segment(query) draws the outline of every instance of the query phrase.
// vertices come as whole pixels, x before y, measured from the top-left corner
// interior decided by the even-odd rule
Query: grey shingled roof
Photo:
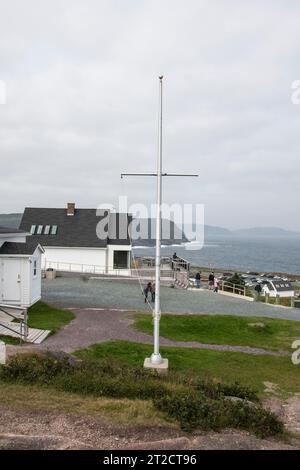
[[[272,280],[273,284],[278,292],[286,291],[290,291],[294,290],[290,282],[284,281],[273,281]]]
[[[97,225],[107,214],[107,212],[100,216],[96,214],[96,209],[75,209],[75,216],[67,216],[67,209],[55,208],[26,208],[20,225],[20,229],[30,232],[31,226],[36,225],[50,226],[57,225],[57,235],[31,235],[31,239],[42,246],[73,247],[105,248],[107,244],[130,245],[129,237],[126,239],[119,239],[118,232],[117,228],[117,237],[115,240],[109,239],[108,235],[103,239],[98,239],[96,231]],[[122,214],[110,213],[110,225],[115,225],[119,226],[120,221],[125,222],[129,221],[127,214]]]
[[[0,251],[0,255],[32,255],[35,251],[38,245],[37,244],[29,243],[7,242],[6,242],[1,246]]]

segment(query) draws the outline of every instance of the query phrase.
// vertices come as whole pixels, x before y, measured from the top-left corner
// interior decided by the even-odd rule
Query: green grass
[[[0,341],[4,342],[5,344],[18,345],[20,344],[20,339],[4,335],[0,335]]]
[[[178,426],[165,418],[164,414],[160,412],[155,408],[150,400],[143,400],[113,399],[102,397],[92,397],[69,393],[56,390],[54,394],[52,389],[35,385],[10,383],[6,383],[0,382],[0,396],[1,404],[20,409],[20,414],[28,409],[34,412],[52,412],[56,413],[63,412],[104,419],[108,427],[112,424],[128,426],[136,426],[145,427],[145,422],[149,427],[154,426],[166,427],[178,429]]]
[[[160,331],[161,336],[170,339],[180,341],[193,341],[211,344],[221,344],[247,346],[263,348],[269,350],[282,350],[291,351],[291,345],[293,341],[300,338],[300,322],[294,321],[268,318],[252,317],[243,317],[224,315],[163,315],[161,320]],[[153,328],[151,315],[139,314],[134,316],[135,322],[135,328],[148,334],[152,334]],[[254,323],[264,323],[264,328],[251,326],[249,325]]]
[[[271,382],[279,386],[279,392],[283,394],[300,392],[300,366],[293,365],[290,357],[278,357],[263,355],[262,356],[239,353],[223,352],[207,350],[198,350],[186,348],[163,347],[161,351],[163,356],[169,359],[170,370],[181,372],[188,376],[194,373],[198,374],[202,377],[215,378],[228,384],[237,382],[255,389],[261,394],[264,390],[264,381]],[[104,343],[97,344],[76,353],[77,357],[95,359],[105,359],[117,360],[132,366],[141,367],[145,358],[150,356],[152,352],[151,346],[123,341],[112,341]]]
[[[56,308],[45,303],[41,301],[39,301],[29,309],[28,314],[28,326],[33,328],[37,328],[49,330],[54,333],[63,327],[76,317],[73,312]]]

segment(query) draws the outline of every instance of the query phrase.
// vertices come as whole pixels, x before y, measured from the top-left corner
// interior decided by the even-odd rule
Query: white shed
[[[27,239],[27,233],[20,230],[0,227],[0,303],[12,305],[16,306],[29,307],[41,299],[41,257],[44,249],[39,245]]]

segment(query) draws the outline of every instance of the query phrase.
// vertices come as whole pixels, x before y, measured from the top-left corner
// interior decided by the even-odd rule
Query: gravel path
[[[189,449],[198,450],[244,450],[248,449],[273,450],[299,450],[299,440],[292,439],[288,442],[283,442],[273,439],[259,439],[247,432],[235,430],[225,430],[221,432],[209,432],[204,434],[188,435],[179,430],[170,427],[124,426],[101,420],[101,417],[82,416],[74,413],[53,412],[42,409],[18,408],[0,405],[0,450],[38,450],[42,449],[51,450],[118,449],[136,449],[173,450]]]
[[[76,318],[56,334],[48,338],[40,345],[35,345],[25,346],[25,349],[29,348],[48,350],[61,350],[69,353],[89,346],[96,343],[104,342],[110,340],[123,340],[140,343],[149,344],[153,344],[153,339],[151,335],[135,330],[132,326],[134,322],[130,313],[124,310],[112,309],[89,308],[81,309],[73,309]],[[161,346],[168,346],[231,352],[237,352],[258,355],[286,356],[289,352],[277,351],[268,351],[263,349],[244,346],[237,346],[206,344],[195,342],[184,342],[161,338]],[[10,354],[21,348],[14,346],[7,346]]]
[[[62,277],[51,281],[43,281],[43,299],[47,302],[66,307],[98,307],[119,308],[131,311],[146,311],[148,306],[143,303],[143,298],[139,284],[134,282],[97,279],[84,282],[82,279]],[[266,305],[260,302],[251,302],[206,291],[188,291],[181,289],[175,289],[163,287],[161,291],[161,303],[163,312],[178,313],[192,313],[225,314],[244,316],[255,316],[280,318],[300,321],[300,309],[291,309]]]

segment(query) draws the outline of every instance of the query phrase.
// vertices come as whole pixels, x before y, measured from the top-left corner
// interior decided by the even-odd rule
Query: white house
[[[7,304],[16,306],[29,307],[41,299],[41,258],[43,251],[42,247],[30,238],[29,234],[24,231],[16,229],[0,227],[0,304]]]
[[[62,271],[82,272],[100,274],[108,274],[131,275],[131,241],[128,233],[129,221],[129,214],[115,213],[108,210],[84,209],[76,208],[74,203],[68,203],[66,208],[26,208],[20,225],[21,229],[30,232],[32,241],[43,246],[42,269],[52,268]]]
[[[272,279],[265,283],[262,288],[262,291],[265,296],[267,294],[271,297],[294,297],[295,292],[294,291],[290,282],[288,281],[278,280],[274,280]]]

